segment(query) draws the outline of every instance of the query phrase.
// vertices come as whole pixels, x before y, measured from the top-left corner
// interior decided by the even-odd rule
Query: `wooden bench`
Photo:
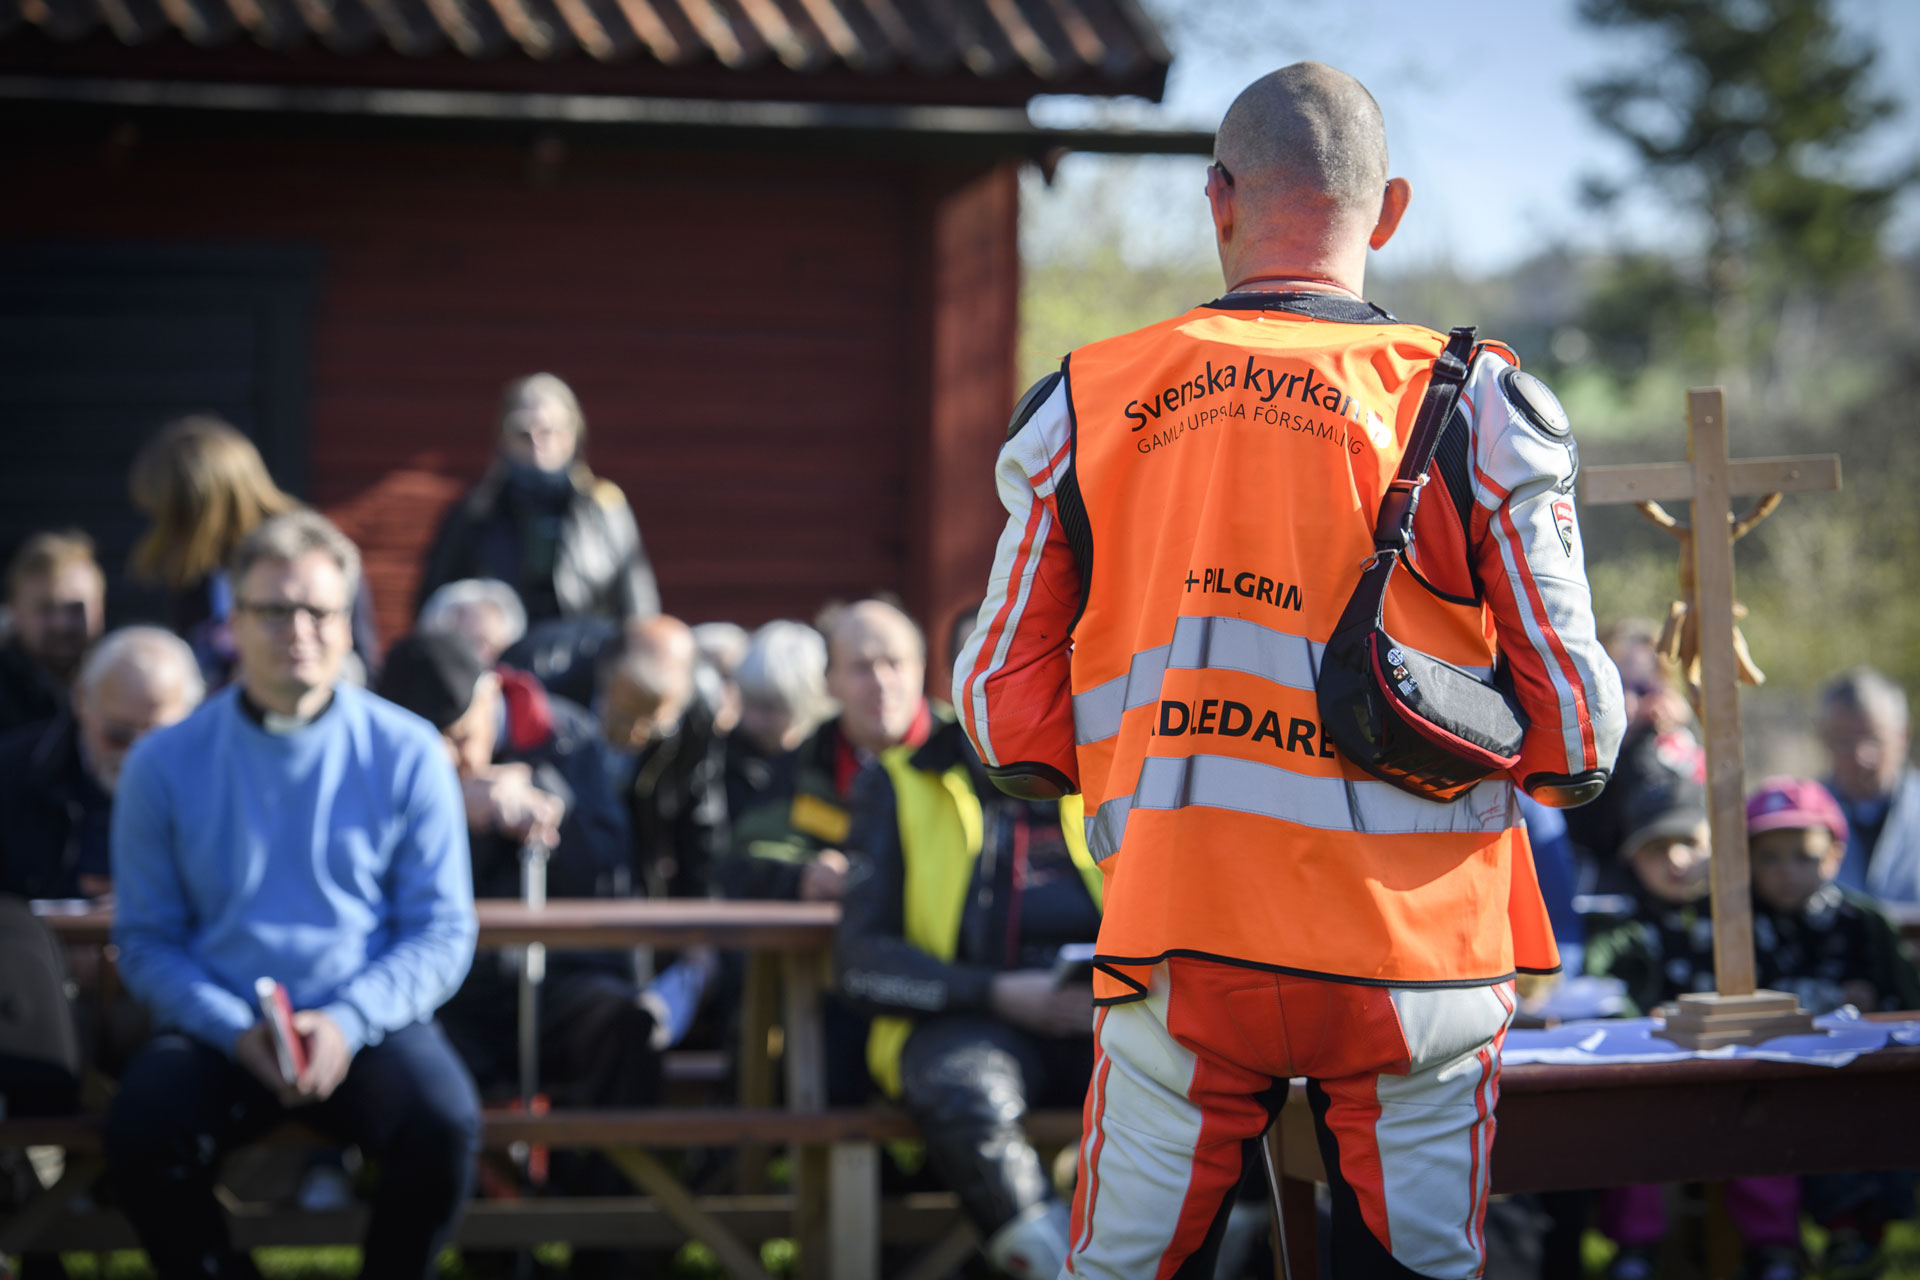
[[[793,1113],[820,1113],[826,1108],[821,1000],[840,909],[833,903],[690,900],[549,900],[539,904],[487,899],[475,904],[481,949],[537,945],[553,950],[684,949],[701,945],[745,953],[747,965],[737,1069],[739,1113],[755,1117],[772,1114],[775,1086],[770,1030],[780,1022],[786,1109]],[[857,1280],[872,1273],[864,1263],[873,1241],[860,1235],[830,1236],[833,1163],[828,1144],[809,1141],[793,1146],[794,1190],[787,1234],[799,1243],[801,1280]],[[757,1259],[728,1234],[685,1210],[691,1199],[639,1145],[618,1147],[623,1168],[692,1234],[709,1244],[733,1274],[760,1277]],[[111,909],[44,916],[53,931],[70,945],[106,947],[111,943]],[[742,1140],[741,1166],[750,1172],[764,1168],[766,1149],[787,1131],[768,1129],[767,1136],[700,1138],[665,1145],[718,1145]],[[638,1145],[646,1134],[635,1129],[629,1135]]]
[[[949,1274],[972,1252],[978,1240],[950,1194],[916,1195],[881,1201],[878,1146],[918,1136],[912,1121],[897,1109],[875,1107],[814,1112],[733,1108],[573,1111],[536,1115],[490,1112],[483,1118],[482,1147],[500,1151],[520,1143],[603,1150],[646,1196],[479,1201],[470,1206],[455,1241],[468,1248],[514,1248],[561,1240],[579,1247],[671,1248],[690,1238],[708,1245],[731,1276],[765,1277],[755,1249],[764,1240],[790,1235],[802,1201],[793,1193],[694,1196],[651,1155],[652,1151],[704,1147],[789,1145],[830,1151],[830,1210],[837,1244],[835,1276],[877,1275],[881,1242],[925,1246],[905,1276],[929,1280]],[[58,1183],[0,1225],[0,1251],[137,1248],[131,1228],[119,1214],[102,1210],[71,1212],[72,1203],[92,1189],[103,1171],[100,1116],[0,1120],[0,1148],[59,1147],[66,1152],[66,1169]],[[315,1213],[277,1211],[227,1202],[235,1243],[242,1247],[355,1243],[365,1229],[365,1209]],[[1037,1145],[1058,1147],[1076,1142],[1080,1113],[1062,1110],[1033,1113],[1025,1127]],[[326,1141],[295,1122],[266,1134],[263,1145],[312,1146]],[[864,1230],[858,1250],[842,1232]]]
[[[690,1237],[709,1245],[729,1274],[761,1280],[764,1274],[750,1245],[780,1235],[798,1242],[800,1280],[877,1280],[882,1235],[891,1241],[937,1240],[915,1276],[944,1276],[975,1245],[950,1196],[880,1205],[879,1145],[914,1136],[910,1121],[888,1108],[827,1111],[821,1002],[839,909],[831,903],[688,900],[550,900],[540,905],[487,899],[476,904],[480,949],[540,944],[549,950],[683,949],[699,945],[743,952],[747,956],[734,1107],[666,1108],[644,1111],[576,1111],[536,1115],[488,1113],[482,1143],[495,1151],[522,1143],[602,1149],[648,1197],[596,1202],[558,1199],[476,1203],[458,1239],[473,1246],[569,1240],[579,1244],[671,1244]],[[30,1121],[0,1125],[0,1146],[64,1146],[77,1153],[67,1180],[0,1228],[0,1247],[55,1220],[73,1226],[63,1207],[99,1177],[98,1130],[32,1137]],[[736,1146],[737,1195],[696,1198],[649,1154],[650,1150]],[[236,1239],[251,1245],[272,1241],[357,1240],[358,1215],[236,1215]],[[107,946],[112,936],[110,910],[45,917],[56,933],[73,946]],[[669,1083],[712,1086],[725,1078],[728,1063],[718,1054],[699,1059],[670,1054],[665,1065]],[[1033,1116],[1029,1129],[1038,1145],[1063,1145],[1077,1140],[1078,1112]],[[767,1196],[759,1179],[771,1146],[792,1147],[793,1191]],[[779,1022],[786,1109],[777,1108],[770,1030]],[[314,1137],[290,1125],[271,1141],[312,1143]]]

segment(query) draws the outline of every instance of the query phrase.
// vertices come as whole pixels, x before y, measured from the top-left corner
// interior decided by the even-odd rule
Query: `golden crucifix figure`
[[[1691,605],[1696,595],[1696,576],[1692,526],[1669,514],[1657,501],[1638,502],[1637,509],[1652,522],[1682,542],[1679,569],[1680,594],[1670,606],[1656,649],[1661,657],[1678,667],[1687,685],[1688,698],[1697,714],[1703,714],[1700,679],[1700,634],[1698,616]],[[1749,611],[1736,600],[1732,603],[1734,655],[1741,683],[1757,686],[1765,683],[1765,676],[1752,659],[1748,643],[1737,624]],[[1767,518],[1780,505],[1781,493],[1767,493],[1747,514],[1732,521],[1729,542],[1736,542]]]

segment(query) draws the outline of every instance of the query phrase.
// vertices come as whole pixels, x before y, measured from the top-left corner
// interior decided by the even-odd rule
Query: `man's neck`
[[[1287,273],[1255,273],[1229,283],[1228,293],[1233,294],[1252,292],[1290,293],[1295,292],[1315,292],[1330,293],[1357,298],[1361,296],[1359,289],[1324,275],[1291,272]]]
[[[1367,258],[1364,245],[1355,253],[1351,244],[1336,236],[1309,235],[1301,237],[1265,237],[1236,247],[1238,251],[1222,253],[1222,273],[1231,293],[1252,290],[1335,292],[1362,298]]]
[[[334,691],[328,685],[302,691],[263,689],[249,682],[243,685],[242,693],[249,708],[263,724],[273,730],[282,732],[302,726],[318,717],[331,703]]]
[[[931,726],[931,707],[923,696],[915,715],[902,739],[882,739],[875,741],[862,741],[849,731],[848,723],[843,719],[841,723],[842,737],[851,748],[870,756],[876,756],[893,747],[903,744],[916,747],[925,741]]]

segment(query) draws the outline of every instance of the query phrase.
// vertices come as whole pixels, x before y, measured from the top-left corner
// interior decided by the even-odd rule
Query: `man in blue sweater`
[[[130,1064],[108,1119],[105,1150],[119,1198],[161,1278],[252,1276],[251,1261],[233,1249],[212,1186],[223,1153],[261,1134],[288,1113],[367,1154],[380,1172],[365,1244],[364,1275],[429,1277],[467,1196],[479,1124],[474,1084],[430,1018],[468,972],[476,933],[462,796],[438,732],[417,717],[337,679],[352,642],[348,620],[360,569],[356,548],[324,518],[304,510],[264,522],[237,549],[230,571],[240,680],[183,722],[145,737],[125,760],[114,807],[111,840],[121,974],[163,1031]],[[284,1080],[253,990],[263,976],[285,984],[308,1061],[294,1079]]]

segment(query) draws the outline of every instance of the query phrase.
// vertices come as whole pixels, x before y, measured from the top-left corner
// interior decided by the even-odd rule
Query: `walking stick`
[[[539,994],[544,978],[545,944],[529,942],[522,951],[518,979],[518,1095],[523,1116],[534,1114],[539,1076]],[[545,844],[530,840],[520,848],[521,899],[528,908],[544,908],[547,894],[547,865],[552,852]],[[535,1168],[534,1145],[517,1143],[512,1154],[528,1187],[539,1175]],[[515,1255],[514,1280],[531,1280],[536,1271],[534,1255],[530,1249],[520,1249]]]
[[[544,979],[544,943],[533,942],[524,946],[517,990],[519,997],[518,1048],[519,1095],[524,1114],[531,1114],[538,1089],[538,1026],[539,992]],[[520,850],[521,894],[523,903],[530,908],[543,908],[546,900],[547,865],[551,852],[544,844],[529,840]]]

